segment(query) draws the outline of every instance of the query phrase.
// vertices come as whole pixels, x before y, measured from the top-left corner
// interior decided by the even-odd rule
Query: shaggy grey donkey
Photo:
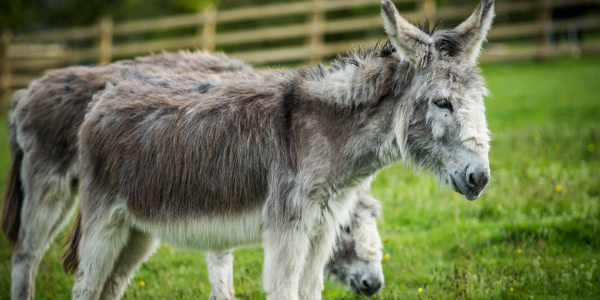
[[[168,69],[180,72],[195,70],[214,73],[223,71],[250,70],[250,66],[219,53],[181,51],[177,53],[168,53],[118,62],[110,65],[93,67],[72,67],[50,71],[43,77],[35,81],[26,89],[17,91],[12,98],[9,116],[9,144],[12,156],[12,165],[8,175],[2,214],[2,230],[12,247],[12,281],[11,294],[13,299],[34,299],[35,277],[39,263],[50,243],[69,220],[75,207],[78,182],[76,163],[76,149],[77,131],[82,122],[85,111],[94,94],[104,88],[108,80],[121,70],[134,67],[146,70],[158,70]]]
[[[359,190],[356,207],[352,213],[349,224],[343,228],[338,237],[334,253],[326,267],[325,271],[328,276],[336,279],[351,289],[356,295],[372,296],[382,288],[384,280],[381,262],[383,256],[381,251],[382,243],[377,228],[376,219],[381,216],[381,208],[379,202],[363,190]],[[229,300],[234,299],[233,270],[233,256],[230,250],[220,252],[207,252],[207,261],[211,286],[211,293],[209,299]]]
[[[68,268],[77,268],[73,299],[119,298],[135,269],[151,254],[159,238],[175,245],[219,251],[247,244],[263,243],[265,251],[263,283],[269,299],[320,299],[323,286],[323,269],[332,253],[339,227],[347,223],[356,203],[356,190],[378,170],[401,160],[432,170],[438,179],[471,200],[478,198],[489,181],[489,137],[482,99],[487,92],[475,62],[493,18],[493,1],[484,0],[467,20],[454,29],[430,33],[413,26],[401,17],[390,1],[382,1],[382,18],[390,42],[339,60],[330,67],[317,66],[291,70],[245,71],[213,74],[199,73],[176,74],[135,70],[123,73],[93,100],[79,132],[80,215],[73,230],[65,262]]]
[[[118,71],[134,66],[145,69],[184,72],[192,70],[211,73],[228,71],[251,70],[250,66],[219,53],[181,51],[177,53],[166,53],[137,59],[133,61],[121,61],[108,66],[90,67],[73,67],[48,72],[44,77],[32,83],[28,89],[17,92],[12,102],[9,121],[10,125],[10,141],[13,163],[8,179],[8,185],[5,195],[2,218],[2,228],[5,235],[13,246],[12,299],[33,299],[35,276],[39,263],[49,244],[71,216],[74,209],[78,177],[73,173],[75,160],[76,128],[82,123],[85,109],[93,94],[103,89],[108,79]],[[217,299],[233,298],[233,281],[222,278],[226,270],[232,270],[233,255],[230,250],[219,253],[207,253],[207,259],[212,286],[212,294],[219,295]],[[374,259],[370,256],[361,258],[355,256],[347,264],[362,264],[364,268],[354,269],[355,285],[350,287],[357,293],[367,294],[376,292],[383,282],[381,259]],[[372,226],[378,240],[377,228],[367,218],[363,224],[356,218],[359,225],[363,227]],[[369,244],[370,240],[354,241],[356,247]],[[29,146],[25,152],[18,141],[27,141]],[[349,287],[351,281],[345,280]],[[222,288],[228,282],[227,289]]]

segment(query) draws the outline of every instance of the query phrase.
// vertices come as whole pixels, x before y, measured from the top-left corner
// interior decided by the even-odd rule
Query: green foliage
[[[157,17],[176,14],[195,12],[207,5],[215,5],[218,0],[178,0],[174,1],[156,0],[124,0],[120,1],[112,0],[66,0],[46,1],[24,0],[2,0],[0,4],[0,28],[8,27],[18,31],[45,30],[83,25],[89,25],[95,23],[101,16],[108,15],[112,17],[117,21]]]
[[[415,175],[400,163],[382,171],[373,185],[372,193],[383,202],[384,216],[379,225],[388,259],[383,260],[387,285],[374,299],[591,299],[600,296],[600,239],[600,103],[599,99],[600,57],[579,59],[562,59],[549,62],[483,66],[483,72],[492,96],[487,101],[488,121],[493,134],[492,148],[490,155],[493,179],[483,196],[472,203],[448,189],[440,190],[429,174]],[[173,249],[162,243],[158,251],[138,272],[125,295],[125,299],[188,299],[207,298],[210,290],[203,253]],[[234,278],[238,299],[262,299],[261,282],[262,250],[250,247],[236,252]],[[59,243],[52,246],[42,263],[37,280],[37,298],[67,299],[73,280],[64,275],[57,260],[60,255]],[[10,260],[6,242],[0,239],[0,299],[9,298]],[[0,190],[4,187],[5,173],[9,163],[6,138],[6,121],[2,118],[0,125]],[[327,283],[323,299],[346,299],[355,297],[339,284]]]

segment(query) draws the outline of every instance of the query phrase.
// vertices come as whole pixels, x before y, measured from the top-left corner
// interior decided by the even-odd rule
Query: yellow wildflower
[[[390,258],[390,256],[387,252],[384,256],[384,260],[385,258],[386,260]]]
[[[50,294],[49,293],[45,293],[45,296],[46,298],[50,298]]]
[[[512,287],[510,287],[510,291],[513,292],[514,290],[514,288]]]
[[[421,288],[418,288],[418,292],[421,293],[423,292],[423,288],[419,287]]]
[[[144,287],[146,285],[145,280],[144,282],[143,280],[139,282],[140,286]]]
[[[170,253],[174,253],[174,248],[170,247],[169,250]]]
[[[453,196],[455,199],[459,198],[460,194],[456,192],[455,193],[454,191]]]
[[[557,192],[561,192],[562,191],[562,187],[559,183],[557,186],[556,184],[556,190]]]
[[[519,254],[523,253],[522,252],[522,250],[520,249],[516,249],[516,253]]]
[[[595,150],[595,146],[593,144],[589,144],[587,148],[589,152],[593,152]]]

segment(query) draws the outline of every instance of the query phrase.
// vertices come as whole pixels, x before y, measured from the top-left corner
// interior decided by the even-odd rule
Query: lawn
[[[566,58],[540,63],[522,63],[482,66],[492,96],[486,100],[488,120],[493,139],[490,153],[492,180],[482,197],[471,203],[449,189],[442,190],[435,185],[430,174],[414,174],[402,164],[397,164],[381,172],[372,186],[372,194],[383,202],[384,215],[379,224],[387,258],[383,262],[387,286],[373,298],[383,299],[600,299],[600,115],[600,57],[577,59]],[[125,299],[188,299],[207,298],[210,291],[203,254],[198,251],[174,249],[162,243],[159,250],[137,273],[125,295]],[[37,299],[68,299],[73,279],[62,272],[58,259],[61,253],[60,244],[55,243],[42,261],[36,283]],[[265,298],[261,288],[262,249],[253,248],[236,251],[234,278],[238,299]],[[6,241],[0,238],[0,299],[8,299],[10,287],[10,255]],[[0,191],[4,190],[5,174],[9,164],[5,118],[0,118]],[[326,283],[323,299],[345,299],[355,297],[337,283]]]

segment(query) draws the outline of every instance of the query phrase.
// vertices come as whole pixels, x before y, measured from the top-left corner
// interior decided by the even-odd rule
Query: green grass
[[[384,299],[600,299],[600,112],[600,57],[575,60],[567,58],[547,62],[484,66],[483,71],[492,95],[487,101],[488,122],[494,137],[490,154],[493,179],[483,196],[472,203],[447,189],[440,191],[429,174],[415,175],[400,163],[381,172],[373,186],[372,193],[383,202],[384,216],[379,225],[389,259],[383,260],[387,286],[374,298]],[[197,251],[172,250],[168,245],[161,245],[160,249],[138,272],[125,295],[125,299],[186,299],[207,298],[210,289],[203,254]],[[238,299],[264,298],[261,283],[262,250],[253,248],[236,251],[234,278]],[[36,284],[38,298],[67,299],[73,280],[61,271],[58,261],[61,252],[59,245],[54,244],[42,262]],[[10,261],[6,242],[0,238],[0,299],[9,299]],[[3,118],[0,122],[0,190],[4,187],[5,174],[9,163],[6,138],[6,122]],[[323,299],[345,299],[355,297],[338,284],[326,283]]]

